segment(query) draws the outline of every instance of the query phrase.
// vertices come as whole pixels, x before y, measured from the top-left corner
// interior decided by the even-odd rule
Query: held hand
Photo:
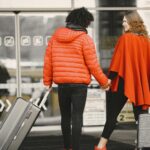
[[[110,88],[111,84],[111,80],[109,79],[108,78],[108,83],[105,85],[100,87],[103,88],[101,89],[108,91]]]
[[[50,88],[50,86],[46,85],[44,86],[46,90],[49,90]]]

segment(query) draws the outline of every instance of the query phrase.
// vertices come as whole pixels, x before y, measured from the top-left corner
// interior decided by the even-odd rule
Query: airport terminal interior
[[[1,105],[0,114],[0,125],[2,126],[3,122],[7,117],[17,98],[18,97],[23,97],[27,102],[32,98],[34,101],[42,99],[45,92],[45,88],[42,81],[43,73],[43,59],[48,42],[54,32],[55,29],[61,26],[65,26],[65,19],[68,13],[73,9],[81,7],[86,7],[94,16],[94,21],[88,28],[88,33],[94,40],[96,50],[100,65],[106,74],[111,60],[116,42],[118,38],[122,33],[122,17],[124,12],[130,10],[137,10],[142,17],[150,34],[150,0],[44,0],[40,1],[32,0],[0,0],[0,107]],[[60,125],[60,113],[58,101],[58,89],[56,84],[53,84],[53,89],[48,96],[46,103],[30,132],[22,144],[19,150],[63,150],[63,142]],[[83,117],[83,134],[81,140],[81,149],[85,150],[93,150],[95,144],[97,144],[106,120],[107,110],[107,105],[106,92],[101,89],[100,88],[97,81],[92,76],[92,81],[88,87],[88,95]],[[135,121],[131,104],[127,102],[118,117],[117,121],[118,121],[116,129],[112,135],[108,146],[108,150],[135,150],[137,134],[136,130],[137,128]]]

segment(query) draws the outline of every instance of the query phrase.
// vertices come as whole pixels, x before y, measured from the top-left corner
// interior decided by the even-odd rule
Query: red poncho
[[[110,71],[118,73],[116,78],[112,80],[112,85],[111,89],[113,92],[117,91],[118,85],[119,77],[122,77],[124,80],[124,94],[130,101],[131,102],[135,104],[135,106],[142,106],[143,109],[147,109],[150,105],[150,42],[149,38],[147,38],[143,36],[131,33],[124,33],[119,39],[116,45],[114,53],[109,70],[110,73]]]

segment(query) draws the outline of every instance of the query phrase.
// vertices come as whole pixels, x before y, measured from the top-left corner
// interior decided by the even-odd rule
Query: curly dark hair
[[[75,9],[71,11],[68,15],[66,19],[66,23],[70,23],[76,25],[78,25],[82,27],[87,28],[90,24],[93,20],[94,22],[94,18],[92,14],[93,13],[91,13],[84,7],[76,9]]]

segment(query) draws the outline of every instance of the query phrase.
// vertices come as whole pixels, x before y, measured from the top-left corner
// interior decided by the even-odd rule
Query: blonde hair
[[[131,32],[135,33],[148,37],[148,33],[143,21],[143,20],[137,11],[129,11],[127,12],[126,12],[124,16],[127,20],[127,21],[130,26],[130,27],[129,31],[126,32]]]

